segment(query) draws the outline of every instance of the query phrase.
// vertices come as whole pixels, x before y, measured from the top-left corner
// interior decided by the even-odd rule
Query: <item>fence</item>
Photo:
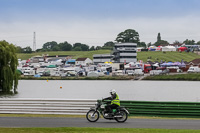
[[[70,100],[56,99],[52,100],[44,99],[9,99],[11,98],[7,99],[2,98],[4,99],[0,99],[0,113],[13,114],[70,114],[85,115],[88,110],[95,104],[96,100]]]
[[[121,106],[125,106],[129,111],[131,116],[156,116],[173,117],[192,117],[196,118],[200,117],[200,103],[194,102],[159,102],[141,101],[121,101]]]
[[[88,110],[89,110],[91,106],[92,108],[97,100],[77,100],[49,99],[23,99],[7,98],[3,98],[1,99],[0,100],[0,113],[13,114],[70,114],[85,115]],[[199,118],[200,116],[200,103],[196,102],[164,102],[142,101],[126,101],[122,100],[121,102],[121,106],[125,106],[129,111],[131,116],[154,116],[175,117],[192,117]]]

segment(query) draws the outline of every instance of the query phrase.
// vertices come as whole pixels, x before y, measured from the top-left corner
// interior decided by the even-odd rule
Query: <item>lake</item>
[[[200,102],[200,82],[196,81],[137,81],[125,80],[127,81],[119,80],[48,80],[50,81],[44,80],[19,80],[18,93],[12,98],[30,98],[65,99],[99,99],[104,98],[109,96],[109,92],[112,88],[116,90],[121,100],[127,100],[148,101],[175,101],[196,102]]]

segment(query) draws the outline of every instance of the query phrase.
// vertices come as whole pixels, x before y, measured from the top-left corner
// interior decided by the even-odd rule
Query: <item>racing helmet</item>
[[[111,89],[113,90],[110,90],[110,93],[111,95],[116,94],[116,90],[115,89]]]

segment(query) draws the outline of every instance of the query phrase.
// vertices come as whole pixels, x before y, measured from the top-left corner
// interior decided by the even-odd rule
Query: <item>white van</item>
[[[160,75],[162,72],[162,70],[151,70],[150,73],[151,76],[156,75]]]
[[[34,76],[35,74],[35,70],[32,68],[27,68],[29,69],[25,69],[23,74],[25,75],[23,76]]]
[[[190,67],[187,72],[190,73],[199,73],[200,72],[200,68],[198,67]]]
[[[134,74],[135,75],[144,75],[144,71],[143,73],[142,69],[135,69]]]

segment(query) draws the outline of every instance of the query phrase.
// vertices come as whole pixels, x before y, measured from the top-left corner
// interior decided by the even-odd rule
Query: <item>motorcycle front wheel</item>
[[[120,112],[120,116],[122,117],[116,117],[115,120],[120,123],[122,123],[126,121],[128,117],[128,114],[123,110],[121,110]]]
[[[90,122],[96,122],[99,118],[99,112],[98,112],[94,110],[89,110],[86,115],[87,120]]]

